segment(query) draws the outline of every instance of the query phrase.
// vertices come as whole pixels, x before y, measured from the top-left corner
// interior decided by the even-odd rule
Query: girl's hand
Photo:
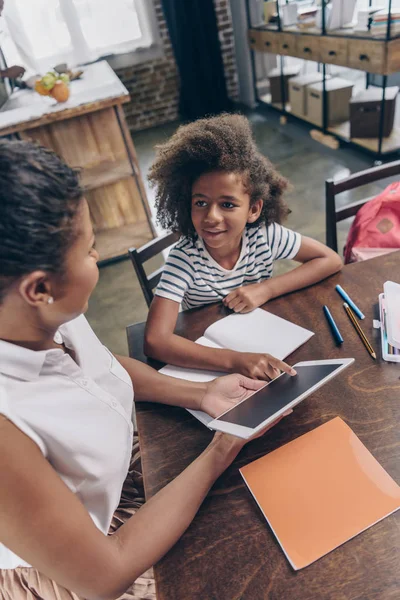
[[[235,352],[232,367],[232,371],[242,374],[253,379],[260,379],[264,380],[273,379],[279,375],[282,371],[292,376],[296,375],[296,371],[286,363],[268,354],[264,354],[245,352]]]
[[[263,281],[263,282],[240,287],[229,293],[222,301],[225,306],[237,313],[247,313],[264,304],[271,298],[268,292],[268,281]]]

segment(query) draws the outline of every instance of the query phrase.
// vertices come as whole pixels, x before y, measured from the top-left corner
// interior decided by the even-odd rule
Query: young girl
[[[180,233],[182,237],[170,253],[148,316],[145,340],[145,352],[156,359],[182,366],[241,373],[251,377],[263,379],[276,376],[280,369],[295,374],[289,366],[269,355],[203,347],[174,334],[180,304],[185,309],[220,301],[228,308],[238,313],[246,313],[280,295],[314,284],[341,269],[342,262],[339,256],[321,243],[285,228],[280,223],[289,212],[282,198],[288,183],[257,149],[248,121],[244,116],[225,114],[214,118],[203,119],[179,128],[168,142],[158,147],[158,155],[150,173],[150,181],[157,186],[156,204],[160,223],[166,228]],[[288,273],[272,278],[274,260],[293,259],[303,264]]]

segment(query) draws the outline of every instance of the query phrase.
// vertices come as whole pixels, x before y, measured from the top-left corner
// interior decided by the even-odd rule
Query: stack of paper
[[[389,16],[387,11],[379,11],[372,16],[372,20],[370,30],[371,34],[376,37],[381,37],[386,35],[387,31]],[[391,37],[400,33],[400,12],[392,12],[390,18],[390,35]]]

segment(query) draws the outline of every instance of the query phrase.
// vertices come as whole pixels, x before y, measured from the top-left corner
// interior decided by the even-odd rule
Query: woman
[[[20,66],[16,65],[6,68],[2,68],[0,63],[0,80],[3,78],[16,79],[23,76],[25,72],[25,68]],[[4,0],[0,0],[0,16],[1,18],[4,7]],[[0,49],[0,59],[1,57],[1,47]]]
[[[97,255],[87,203],[83,197],[76,172],[68,167],[52,152],[29,143],[2,141],[0,145],[0,540],[0,587],[12,600],[67,598],[117,598],[139,576],[166,553],[187,528],[212,484],[237,455],[244,443],[228,435],[216,434],[208,447],[189,467],[147,503],[112,536],[107,535],[128,469],[132,445],[131,415],[134,383],[135,398],[139,401],[155,401],[204,410],[214,417],[264,384],[238,375],[225,377],[208,384],[199,384],[168,378],[129,358],[115,357],[100,343],[83,315],[98,278]]]

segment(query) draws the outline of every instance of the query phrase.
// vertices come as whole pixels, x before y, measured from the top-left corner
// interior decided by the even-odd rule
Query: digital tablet
[[[354,358],[343,359],[308,361],[298,363],[292,367],[297,371],[297,375],[293,376],[283,373],[262,388],[221,415],[207,424],[210,429],[222,431],[244,439],[250,438],[287,411],[296,405],[328,381],[337,375],[353,362]]]

